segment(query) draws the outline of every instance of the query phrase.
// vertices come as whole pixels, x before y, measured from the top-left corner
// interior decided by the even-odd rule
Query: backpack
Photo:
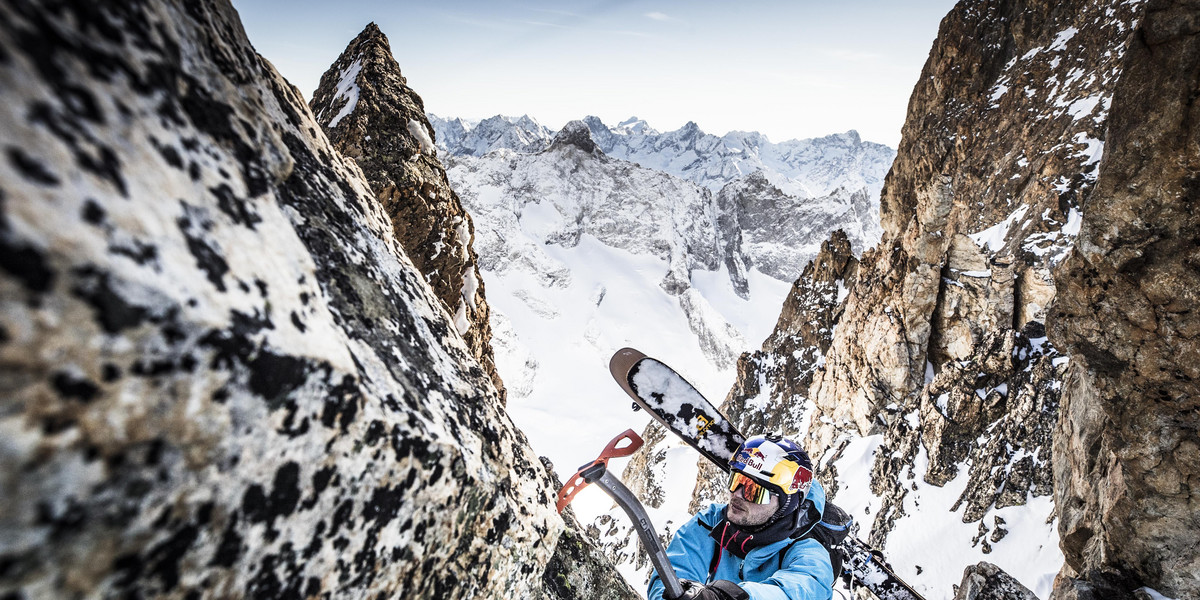
[[[845,511],[831,502],[826,501],[823,513],[818,514],[815,506],[810,502],[806,502],[805,515],[813,524],[802,532],[792,535],[793,540],[813,539],[817,541],[828,551],[835,581],[842,576],[844,557],[844,551],[840,546],[849,534],[853,523],[853,518]],[[780,566],[782,569],[782,558],[790,546],[780,552]]]

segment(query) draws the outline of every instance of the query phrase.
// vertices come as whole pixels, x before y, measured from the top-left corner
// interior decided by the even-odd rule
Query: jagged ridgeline
[[[0,507],[0,597],[564,598],[602,590],[616,597],[630,594],[553,511],[555,482],[506,416],[496,387],[441,300],[404,251],[390,217],[359,168],[331,145],[297,91],[251,48],[230,3],[178,1],[56,4],[16,0],[0,4]],[[394,140],[400,161],[417,155],[412,136]],[[443,248],[449,253],[466,244],[469,224]],[[465,275],[449,280],[458,294]],[[436,165],[418,161],[436,179]]]
[[[884,239],[855,262],[842,236],[834,235],[793,288],[777,327],[758,352],[741,357],[738,380],[722,408],[744,431],[777,430],[803,437],[840,505],[871,505],[864,526],[905,578],[933,596],[946,595],[967,564],[989,554],[1003,567],[1022,571],[1022,583],[1054,598],[1127,598],[1142,585],[1176,598],[1200,597],[1197,519],[1200,339],[1194,308],[1200,284],[1195,211],[1200,164],[1193,102],[1200,84],[1200,16],[1192,3],[1151,0],[1143,2],[960,2],[946,17],[913,95],[897,156],[880,198]],[[1003,514],[1046,523],[1050,548],[1014,548]],[[654,459],[665,454],[649,443],[633,484],[652,503],[662,501]],[[722,497],[715,469],[702,468],[692,506]],[[990,597],[974,584],[995,574],[991,567],[973,567],[958,597]],[[855,479],[850,463],[865,457],[872,466],[865,480]],[[936,573],[956,560],[955,573]],[[940,510],[942,490],[954,490]]]

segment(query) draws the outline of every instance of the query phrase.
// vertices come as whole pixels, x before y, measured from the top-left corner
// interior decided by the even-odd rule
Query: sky
[[[910,93],[926,60],[940,22],[955,3],[949,0],[848,0],[841,2],[793,0],[726,2],[663,0],[572,1],[344,0],[335,4],[313,0],[233,0],[253,46],[309,99],[323,74],[367,23],[374,21],[387,37],[408,84],[423,98],[427,111],[445,117],[480,119],[496,115],[528,115],[552,129],[593,114],[611,126],[635,115],[661,131],[674,130],[693,120],[707,133],[722,135],[730,131],[759,131],[775,142],[857,130],[864,139],[897,147]]]

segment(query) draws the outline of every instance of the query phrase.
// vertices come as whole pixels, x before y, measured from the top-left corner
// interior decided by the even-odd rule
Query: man
[[[794,441],[777,436],[753,436],[744,442],[730,462],[729,501],[727,505],[714,504],[694,517],[679,529],[667,549],[668,557],[686,588],[683,598],[690,600],[828,600],[832,597],[833,571],[828,551],[815,539],[799,539],[820,521],[825,502],[824,490],[813,478],[811,460]],[[663,599],[664,586],[655,573],[648,589],[648,600]]]

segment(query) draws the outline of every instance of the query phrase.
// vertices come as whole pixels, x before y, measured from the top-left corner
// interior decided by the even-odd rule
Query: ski
[[[731,422],[688,382],[667,365],[631,348],[624,348],[615,353],[610,361],[610,370],[613,376],[634,402],[667,428],[715,464],[728,471],[728,462],[744,439]]]
[[[645,409],[654,419],[723,470],[729,471],[729,461],[745,438],[733,423],[721,413],[685,379],[667,365],[632,348],[623,348],[615,353],[610,361],[610,371],[619,385],[635,401],[635,408]],[[894,573],[878,551],[851,534],[834,549],[840,554],[845,571],[843,577],[850,588],[856,584],[870,591],[881,600],[924,600],[922,596]]]

